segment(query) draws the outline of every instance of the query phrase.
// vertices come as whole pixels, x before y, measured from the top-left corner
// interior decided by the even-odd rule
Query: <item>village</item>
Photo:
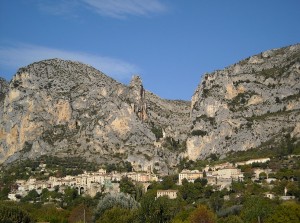
[[[115,194],[120,192],[119,182],[120,182],[122,178],[126,177],[136,184],[141,184],[145,193],[151,184],[151,183],[161,181],[161,176],[154,174],[149,167],[147,172],[120,172],[114,171],[108,174],[105,169],[100,169],[96,172],[85,172],[76,176],[68,175],[64,177],[58,177],[50,176],[48,180],[38,180],[32,177],[27,180],[17,180],[16,183],[17,186],[7,195],[10,200],[18,201],[27,195],[30,190],[35,190],[40,194],[45,187],[50,191],[57,190],[63,193],[65,189],[69,187],[77,190],[79,195],[87,195],[94,197],[99,192]],[[197,179],[207,179],[207,185],[213,186],[215,190],[230,189],[232,182],[236,181],[241,182],[244,180],[244,174],[238,167],[255,163],[265,163],[271,160],[268,158],[262,158],[260,159],[253,159],[243,162],[239,162],[234,164],[227,162],[212,166],[208,165],[200,171],[183,169],[178,175],[178,180],[177,185],[182,185],[184,179],[192,183]],[[252,182],[259,179],[262,173],[265,174],[265,182],[270,183],[276,179],[267,177],[273,171],[268,168],[255,168],[252,178]],[[174,199],[177,197],[177,190],[157,190],[157,197],[164,196]],[[46,164],[40,163],[40,171],[47,173],[47,168]],[[281,199],[285,200],[294,199],[294,196],[286,196],[286,190]],[[272,199],[276,196],[270,193],[266,193],[266,197]]]

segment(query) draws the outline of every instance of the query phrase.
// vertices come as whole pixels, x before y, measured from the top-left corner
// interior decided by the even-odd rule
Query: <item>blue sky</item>
[[[300,0],[253,0],[249,1],[235,0],[64,0],[0,0],[0,76],[10,80],[18,68],[43,59],[56,58],[71,59],[92,65],[103,72],[121,82],[127,84],[133,74],[139,74],[142,78],[146,89],[164,98],[190,100],[203,74],[217,69],[221,69],[242,59],[269,49],[300,43]]]

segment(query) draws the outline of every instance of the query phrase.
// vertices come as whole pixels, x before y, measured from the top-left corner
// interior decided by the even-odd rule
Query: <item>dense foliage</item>
[[[102,192],[98,193],[92,198],[85,195],[79,195],[77,190],[68,187],[63,191],[59,191],[58,187],[53,190],[43,189],[42,191],[32,190],[17,203],[2,201],[0,207],[1,222],[16,222],[20,221],[25,222],[57,222],[61,223],[74,222],[103,223],[107,222],[158,223],[180,223],[201,222],[232,223],[263,222],[267,223],[276,222],[295,223],[300,221],[300,206],[298,202],[300,198],[300,158],[296,156],[273,156],[270,161],[263,163],[255,163],[239,166],[243,170],[245,181],[233,181],[229,189],[217,190],[215,186],[209,185],[206,179],[197,178],[193,183],[184,179],[181,185],[177,185],[179,174],[164,176],[161,181],[151,183],[147,192],[144,191],[142,185],[134,182],[129,178],[125,177],[120,180],[120,194],[106,194]],[[26,162],[13,165],[2,169],[0,185],[0,199],[5,201],[10,190],[15,187],[14,180],[18,178],[26,179],[31,175],[35,177],[42,172],[37,162]],[[182,160],[178,169],[201,169],[208,164],[212,165],[220,163],[219,155],[215,154],[206,160],[194,161]],[[156,194],[157,190],[169,190],[167,189],[178,190],[177,199],[170,199],[166,196],[157,198]],[[255,168],[270,168],[275,171],[271,173],[261,172],[258,180],[252,181]],[[54,159],[48,159],[54,161],[49,165],[53,175],[62,168]],[[283,201],[278,198],[284,194],[286,190],[288,196],[295,196],[295,201]],[[265,192],[273,193],[275,199],[265,198]],[[226,158],[228,160],[242,161],[233,155]],[[248,157],[250,152],[237,153],[243,157]],[[266,184],[266,177],[271,177],[275,180]],[[130,165],[125,163],[124,167],[130,169]],[[93,164],[87,164],[89,170]],[[27,174],[22,173],[21,167]],[[67,171],[69,166],[64,166]],[[75,161],[70,166],[75,165]]]
[[[27,212],[16,206],[9,204],[11,203],[7,203],[5,204],[0,204],[0,223],[30,223],[34,221],[32,220]]]

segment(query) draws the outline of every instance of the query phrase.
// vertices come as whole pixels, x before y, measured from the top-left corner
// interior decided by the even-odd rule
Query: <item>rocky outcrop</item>
[[[53,155],[62,157],[79,156],[101,163],[130,161],[136,170],[154,169],[164,172],[178,164],[181,158],[187,157],[193,160],[206,157],[211,153],[224,154],[230,151],[237,151],[260,147],[269,146],[287,136],[298,140],[300,136],[300,98],[300,44],[288,47],[265,52],[246,59],[223,70],[204,75],[190,102],[177,100],[168,100],[162,99],[145,89],[139,76],[134,76],[128,86],[119,83],[90,66],[81,63],[56,59],[41,61],[20,69],[8,85],[5,80],[0,79],[0,162],[11,162],[20,158],[32,158],[43,155]]]
[[[187,141],[187,150],[185,155],[192,159],[196,159],[200,157],[205,157],[212,153],[224,154],[230,151],[235,151],[246,150],[272,144],[276,140],[280,141],[284,135],[294,136],[299,135],[300,110],[300,45],[296,45],[285,48],[271,50],[249,58],[231,66],[223,70],[217,71],[209,74],[205,74],[192,99],[191,111],[192,125],[191,135]]]
[[[9,85],[8,84],[6,80],[0,77],[0,117],[2,117],[3,107],[3,105],[6,93],[7,93]]]

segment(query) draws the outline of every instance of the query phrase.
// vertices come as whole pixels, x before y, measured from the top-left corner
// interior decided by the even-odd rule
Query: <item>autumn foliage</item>
[[[204,205],[200,205],[192,212],[189,219],[191,223],[215,223],[216,221],[216,217],[214,213],[205,206]]]

